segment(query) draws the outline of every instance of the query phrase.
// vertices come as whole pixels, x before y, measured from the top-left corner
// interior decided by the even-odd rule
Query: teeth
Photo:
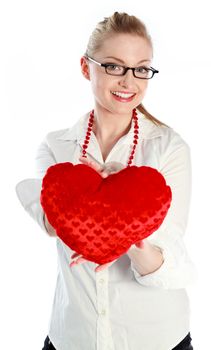
[[[135,94],[130,93],[132,94],[129,94],[123,93],[112,91],[111,90],[112,94],[114,94],[120,97],[124,98],[128,98],[134,95]]]

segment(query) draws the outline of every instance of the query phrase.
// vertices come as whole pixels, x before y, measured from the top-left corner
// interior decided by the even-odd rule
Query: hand
[[[142,240],[141,243],[141,249],[139,249],[140,247],[140,243],[136,242],[136,244],[133,244],[127,252],[127,254],[133,263],[136,269],[140,274],[142,276],[144,276],[153,272],[160,268],[164,261],[163,255],[162,253],[162,249],[152,244],[146,239],[144,239],[144,245]]]
[[[87,259],[83,258],[84,257],[77,253],[74,253],[71,257],[71,259],[77,258],[75,260],[70,263],[70,267],[74,266],[78,264],[84,263],[84,262],[88,261]],[[95,272],[98,272],[103,270],[107,268],[113,264],[117,259],[115,259],[115,260],[109,263],[104,263],[106,264],[99,265],[95,268]]]
[[[143,240],[136,242],[134,244],[133,243],[129,249],[138,248],[143,250],[143,252],[148,251],[151,249],[156,249],[160,251],[161,250],[157,247],[151,244],[147,239],[143,239]]]
[[[89,260],[86,259],[81,255],[77,253],[74,253],[71,257],[71,259],[76,259],[72,261],[71,260],[70,267],[71,267],[85,262]],[[103,271],[105,269],[112,265],[117,259],[116,259],[111,262],[100,265],[99,265],[95,268],[95,272]],[[132,245],[131,247],[136,247],[140,249],[143,249],[144,245],[143,239],[142,241],[139,241]]]
[[[122,163],[113,161],[114,162],[108,162],[103,165],[102,165],[95,160],[93,159],[88,158],[88,155],[87,158],[80,156],[79,159],[82,163],[91,167],[95,170],[104,178],[108,177],[111,173],[112,174],[116,173],[125,168],[125,167]]]

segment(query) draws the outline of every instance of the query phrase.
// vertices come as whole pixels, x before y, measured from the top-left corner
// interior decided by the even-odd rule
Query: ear
[[[85,57],[83,55],[80,60],[81,67],[81,71],[84,77],[88,80],[90,80],[90,77],[89,66]]]

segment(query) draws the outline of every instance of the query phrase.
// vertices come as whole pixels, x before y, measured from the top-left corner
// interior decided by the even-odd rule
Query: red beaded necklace
[[[127,167],[130,167],[132,163],[132,161],[134,157],[136,147],[138,142],[138,138],[139,130],[138,119],[136,110],[134,107],[133,111],[132,118],[134,121],[134,131],[133,146],[128,162]],[[89,119],[88,122],[88,126],[85,139],[82,148],[82,157],[83,157],[87,158],[86,151],[86,150],[88,147],[89,142],[92,128],[94,119],[94,111],[93,109],[90,113]]]

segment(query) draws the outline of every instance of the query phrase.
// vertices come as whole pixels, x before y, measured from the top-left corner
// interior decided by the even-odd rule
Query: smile
[[[111,91],[112,94],[116,100],[124,102],[125,101],[129,101],[127,102],[131,101],[136,94],[132,93],[125,93],[121,92]]]

